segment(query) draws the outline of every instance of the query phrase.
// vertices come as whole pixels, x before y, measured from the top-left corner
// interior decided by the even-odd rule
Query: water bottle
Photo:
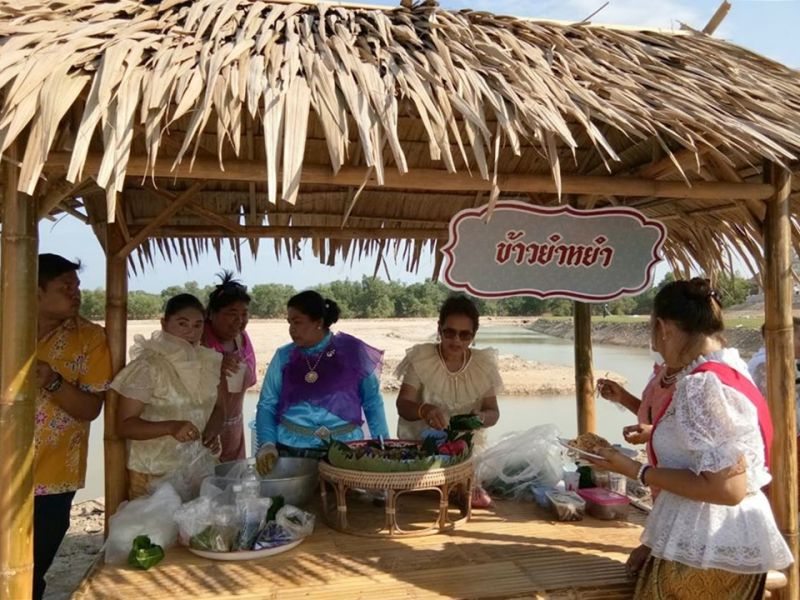
[[[244,497],[252,498],[256,498],[260,497],[260,478],[256,466],[256,457],[251,457],[247,459],[247,467],[242,477],[242,493]]]

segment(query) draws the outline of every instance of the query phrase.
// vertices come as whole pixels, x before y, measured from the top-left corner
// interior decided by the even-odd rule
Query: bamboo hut
[[[328,264],[397,252],[411,271],[419,268],[421,254],[444,244],[448,219],[459,210],[508,197],[546,205],[568,202],[583,209],[613,205],[631,206],[667,225],[666,259],[681,273],[695,267],[712,274],[726,269],[733,251],[746,259],[765,287],[770,400],[775,426],[773,505],[779,525],[797,557],[797,499],[793,353],[791,335],[790,249],[800,247],[797,213],[800,191],[800,73],[700,31],[674,32],[521,19],[478,12],[441,10],[433,0],[393,8],[283,1],[195,0],[57,2],[48,0],[19,0],[0,4],[0,152],[2,156],[2,315],[2,360],[0,364],[0,473],[6,484],[0,491],[0,596],[21,597],[29,590],[34,390],[31,368],[35,342],[36,220],[66,211],[91,225],[107,254],[107,326],[115,369],[124,364],[127,269],[146,269],[155,254],[188,262],[229,242],[237,254],[248,239],[250,252],[272,251],[290,261],[301,260],[299,241],[311,239],[314,259]],[[575,309],[577,382],[581,430],[593,428],[589,306]],[[109,396],[105,413],[106,508],[110,515],[125,497],[125,448],[114,432],[115,397]],[[800,589],[795,565],[784,597],[797,599]]]

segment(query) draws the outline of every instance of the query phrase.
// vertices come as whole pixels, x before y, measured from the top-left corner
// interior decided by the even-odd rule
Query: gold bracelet
[[[419,420],[425,420],[424,416],[422,414],[422,410],[425,405],[425,403],[421,403],[418,408],[418,410],[417,415]]]

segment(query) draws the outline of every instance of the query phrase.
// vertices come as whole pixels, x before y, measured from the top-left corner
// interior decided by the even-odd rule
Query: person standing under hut
[[[246,287],[234,279],[231,272],[224,271],[220,276],[222,282],[209,294],[207,318],[201,344],[222,354],[222,379],[220,389],[220,400],[203,434],[204,443],[209,444],[216,436],[220,437],[222,448],[220,460],[224,462],[244,459],[246,454],[243,418],[243,403],[246,391],[256,383],[257,377],[255,357],[252,343],[245,329],[249,319],[249,305],[251,300]]]
[[[657,293],[651,319],[653,345],[669,366],[680,369],[674,393],[654,419],[649,448],[649,463],[639,463],[610,448],[597,451],[604,459],[591,462],[660,489],[642,535],[642,545],[633,552],[626,565],[631,575],[638,573],[635,600],[706,598],[744,600],[762,598],[767,571],[784,569],[792,563],[792,556],[776,525],[769,503],[761,489],[772,480],[768,470],[772,428],[768,407],[735,349],[725,348],[721,336],[724,327],[719,297],[706,278],[671,282]]]
[[[217,402],[222,357],[218,353],[199,344],[204,324],[204,306],[194,295],[180,294],[168,300],[161,323],[161,329],[152,333],[149,340],[138,334],[130,351],[131,362],[118,373],[110,386],[120,394],[117,418],[117,433],[130,441],[128,448],[129,489],[131,499],[148,494],[150,481],[175,472],[184,467],[190,455],[182,451],[185,444],[197,443]],[[220,440],[216,438],[206,444],[213,453],[219,452]]]
[[[472,413],[478,416],[485,428],[495,425],[500,417],[496,395],[502,388],[502,381],[498,371],[496,350],[471,348],[479,326],[479,313],[473,302],[465,296],[455,295],[447,299],[440,308],[438,324],[438,342],[421,344],[411,347],[395,371],[402,384],[396,403],[399,416],[398,438],[421,440],[423,431],[428,428],[443,430],[448,426],[450,417],[457,414]],[[479,485],[473,488],[472,505],[479,508],[491,507],[491,498]],[[485,443],[485,430],[477,430],[473,440],[478,453]]]
[[[372,438],[389,438],[379,380],[383,352],[348,334],[330,332],[330,326],[337,322],[340,311],[336,302],[322,297],[318,292],[308,290],[289,298],[287,306],[287,318],[292,342],[278,349],[268,367],[257,407],[258,470],[265,474],[272,468],[279,455],[321,458],[326,454],[326,441],[331,438],[345,442],[364,439],[362,424],[365,416]]]
[[[80,282],[77,272],[81,266],[55,254],[40,254],[38,262],[38,280],[37,303],[38,316],[36,373],[38,389],[35,412],[34,499],[33,533],[34,543],[33,597],[37,600],[43,597],[46,587],[45,576],[70,525],[70,511],[75,492],[84,486],[86,469],[90,422],[100,414],[106,390],[111,379],[111,361],[104,329],[78,316],[81,303]]]

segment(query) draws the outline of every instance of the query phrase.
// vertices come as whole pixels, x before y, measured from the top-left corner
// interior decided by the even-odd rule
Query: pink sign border
[[[586,301],[607,301],[626,296],[636,295],[652,284],[654,266],[661,261],[660,252],[666,239],[667,231],[663,224],[658,221],[648,219],[640,212],[630,207],[620,207],[593,209],[589,211],[576,209],[568,205],[553,208],[536,206],[516,201],[501,201],[496,203],[494,210],[509,209],[547,216],[566,214],[579,218],[593,218],[600,215],[620,215],[632,217],[639,221],[643,227],[655,227],[660,235],[651,252],[651,259],[646,268],[646,276],[643,284],[636,288],[622,288],[611,294],[603,295],[592,295],[563,290],[556,290],[545,292],[531,289],[519,290],[511,292],[486,292],[475,289],[468,283],[456,283],[451,276],[451,271],[454,264],[453,250],[459,242],[457,232],[459,223],[466,218],[474,217],[483,218],[488,210],[488,205],[476,208],[465,209],[456,214],[449,223],[449,240],[441,250],[447,259],[443,274],[444,283],[453,290],[463,290],[476,297],[492,299],[519,296],[532,296],[540,298],[558,297]]]

